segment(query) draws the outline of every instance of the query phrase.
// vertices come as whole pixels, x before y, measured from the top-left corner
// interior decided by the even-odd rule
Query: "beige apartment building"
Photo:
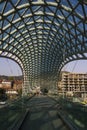
[[[87,97],[87,73],[74,73],[66,72],[62,72],[61,74],[61,78],[58,84],[58,89],[59,93],[60,93],[73,96],[74,95],[78,95],[82,97],[85,97],[83,96]]]

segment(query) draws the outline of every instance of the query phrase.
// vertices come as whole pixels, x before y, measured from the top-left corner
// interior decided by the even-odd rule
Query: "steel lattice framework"
[[[24,77],[24,93],[27,93],[29,87],[31,87],[35,85],[48,86],[53,87],[57,80],[62,67],[67,63],[73,60],[80,59],[86,59],[87,57],[87,4],[86,0],[0,0],[0,56],[2,56],[10,58],[16,61],[21,67],[23,71]]]

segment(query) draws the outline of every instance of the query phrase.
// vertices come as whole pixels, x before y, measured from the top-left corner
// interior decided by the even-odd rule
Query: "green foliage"
[[[22,94],[22,89],[19,89],[18,91],[18,95],[21,96]]]
[[[5,90],[6,89],[0,88],[0,100],[5,99],[6,99],[6,95]]]
[[[45,87],[44,89],[44,94],[47,94],[48,92],[48,91]]]
[[[13,81],[15,79],[13,78],[15,77],[11,76],[10,75],[9,80]]]

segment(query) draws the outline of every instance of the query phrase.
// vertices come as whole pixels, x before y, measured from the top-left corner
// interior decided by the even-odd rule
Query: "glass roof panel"
[[[4,13],[6,13],[12,9],[13,9],[13,7],[11,3],[10,2],[6,2],[4,10]],[[0,6],[1,6],[1,5],[0,4]]]
[[[1,14],[4,8],[5,2],[1,2],[3,3],[0,3],[0,12]]]
[[[6,51],[8,51],[16,56],[12,57],[18,61],[18,62],[22,63],[24,67],[27,71],[27,73],[30,79],[37,78],[39,74],[43,75],[49,72],[52,72],[49,74],[56,74],[58,70],[59,72],[60,70],[60,65],[64,65],[67,61],[71,60],[75,57],[70,56],[75,54],[76,53],[83,53],[82,50],[87,51],[87,4],[83,3],[83,1],[75,0],[44,0],[35,0],[31,1],[27,0],[11,0],[13,1],[8,1],[0,2],[0,48],[6,52]],[[65,56],[67,60],[63,61],[63,53],[62,48],[66,50]],[[31,67],[31,71],[29,71],[29,67]],[[3,54],[1,53],[0,53],[1,56]],[[5,57],[7,53],[5,53]],[[83,56],[84,59],[84,55],[80,55]],[[54,75],[50,75],[51,77]]]

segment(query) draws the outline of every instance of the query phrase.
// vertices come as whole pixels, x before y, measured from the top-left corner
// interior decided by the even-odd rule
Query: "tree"
[[[13,90],[14,84],[14,80],[12,80],[11,83],[11,87]]]
[[[47,88],[44,88],[44,94],[47,94],[48,92]]]
[[[6,100],[7,98],[7,96],[5,92],[6,92],[5,89],[1,88],[0,89],[0,100]]]

